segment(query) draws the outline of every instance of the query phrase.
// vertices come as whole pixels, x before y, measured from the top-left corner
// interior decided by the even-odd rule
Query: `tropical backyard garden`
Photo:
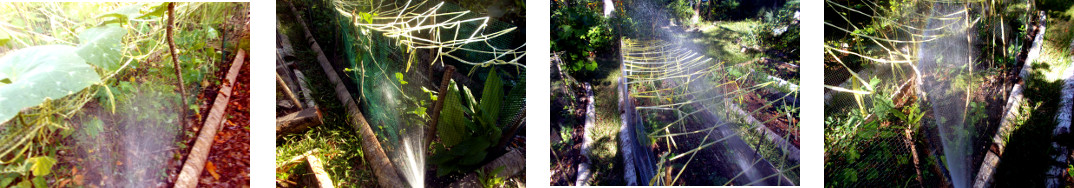
[[[249,50],[249,3],[45,3],[0,3],[0,187],[235,187],[249,184],[249,70],[246,57]]]
[[[683,0],[557,0],[551,2],[552,91],[551,112],[551,185],[799,185],[799,62],[799,2],[782,0],[743,1]]]
[[[1074,2],[1055,0],[912,1],[898,0],[856,1],[826,0],[825,5],[824,81],[825,87],[825,187],[1066,187],[1074,185],[1070,134],[1071,94],[1074,90],[1073,41]]]
[[[278,0],[277,4],[276,107],[276,186],[284,187],[525,187],[525,95],[526,71],[525,12],[523,1],[504,1],[493,3],[468,0],[435,1],[427,0],[341,1],[337,0]]]

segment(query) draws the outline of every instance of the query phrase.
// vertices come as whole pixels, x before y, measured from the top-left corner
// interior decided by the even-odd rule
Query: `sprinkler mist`
[[[967,31],[973,21],[966,15],[967,7],[958,3],[934,3],[932,12],[928,22],[928,30],[923,33],[924,42],[921,44],[919,69],[926,78],[921,79],[920,87],[931,104],[931,108],[936,120],[937,129],[941,138],[945,165],[951,182],[954,187],[968,187],[972,182],[972,150],[974,125],[966,119],[968,97],[971,93],[964,87],[956,83],[966,75],[973,75],[972,51],[969,46],[972,33]]]
[[[400,172],[411,187],[418,188],[424,187],[425,163],[425,158],[423,148],[423,138],[420,133],[416,134],[410,134],[407,136],[403,137],[401,150],[402,156],[397,157],[400,161],[396,162]]]
[[[424,125],[413,123],[408,123],[403,113],[397,110],[391,110],[385,109],[380,112],[387,119],[401,120],[395,122],[394,130],[399,133],[398,137],[388,136],[390,140],[394,140],[397,142],[387,143],[383,143],[391,145],[390,150],[392,161],[397,171],[406,181],[410,187],[419,188],[424,187],[425,169],[425,164]],[[385,108],[401,107],[405,105],[400,96],[402,89],[397,88],[403,86],[395,85],[388,79],[377,79],[378,85],[395,87],[379,87],[375,89],[377,97],[385,104]],[[390,132],[385,134],[392,135]]]

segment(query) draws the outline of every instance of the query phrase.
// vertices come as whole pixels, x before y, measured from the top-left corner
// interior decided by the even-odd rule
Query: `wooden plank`
[[[212,145],[214,138],[220,127],[220,125],[225,119],[223,115],[226,111],[234,82],[244,62],[245,56],[245,52],[241,49],[237,54],[218,94],[209,113],[209,115],[201,129],[193,147],[192,148],[175,183],[174,187],[179,188],[183,188],[196,187],[201,173],[204,167]]]
[[[321,162],[316,156],[312,155],[307,155],[306,158],[308,162],[308,166],[313,174],[316,178],[317,184],[320,188],[334,188],[334,185],[327,172],[325,171]]]

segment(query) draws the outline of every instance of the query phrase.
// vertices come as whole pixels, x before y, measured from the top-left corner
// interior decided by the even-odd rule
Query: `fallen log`
[[[511,150],[500,157],[486,164],[479,169],[489,176],[503,177],[504,178],[513,176],[525,170],[525,157],[523,153],[518,150]],[[483,185],[480,179],[488,177],[481,177],[476,173],[470,173],[458,181],[450,185],[449,187],[469,188],[470,187],[488,187]],[[497,169],[502,167],[504,169],[497,172],[493,172]]]
[[[279,138],[286,134],[295,134],[304,132],[313,126],[323,124],[321,115],[318,109],[314,107],[315,108],[307,108],[301,111],[292,113],[281,117],[277,117],[276,124],[276,138]]]
[[[178,177],[175,182],[174,187],[181,188],[196,187],[206,162],[215,136],[225,119],[224,114],[227,109],[229,100],[234,82],[244,62],[245,54],[244,50],[239,50],[232,64],[213,104],[193,146],[190,151]]]

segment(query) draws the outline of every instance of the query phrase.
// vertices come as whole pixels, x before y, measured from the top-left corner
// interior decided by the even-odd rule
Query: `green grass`
[[[739,44],[749,44],[753,39],[750,38],[750,32],[752,28],[761,24],[761,22],[754,20],[745,20],[741,21],[725,21],[708,23],[704,23],[700,26],[701,36],[694,36],[693,42],[706,46],[705,52],[708,56],[713,57],[732,63],[737,63],[746,62],[755,59],[756,56],[742,52],[742,46]]]
[[[592,182],[593,185],[623,185],[622,170],[617,170],[622,168],[620,155],[618,151],[618,135],[621,124],[618,102],[618,79],[620,75],[619,67],[617,66],[603,66],[597,71],[607,72],[606,76],[590,81],[593,88],[595,109],[597,118],[595,127],[587,134],[594,140],[594,144],[591,148],[589,156],[595,169]]]
[[[1049,14],[1044,40],[1039,58],[1033,62],[1035,67],[1039,66],[1045,68],[1040,70],[1046,80],[1052,81],[1057,80],[1062,73],[1069,65],[1071,61],[1071,55],[1069,47],[1072,38],[1074,38],[1074,31],[1071,31],[1071,24],[1074,24],[1069,20],[1053,14]],[[1074,7],[1070,10],[1074,11]]]
[[[1074,10],[1074,6],[1067,5],[1071,11],[1049,11],[1048,23],[1044,41],[1041,51],[1041,56],[1031,65],[1030,74],[1026,79],[1025,92],[1027,107],[1031,109],[1031,113],[1027,113],[1026,121],[1020,125],[1015,125],[1015,129],[1009,137],[1006,149],[996,172],[995,185],[999,187],[1019,186],[1030,187],[1045,187],[1046,175],[1052,162],[1051,155],[1055,153],[1050,146],[1053,140],[1052,132],[1057,123],[1054,116],[1057,111],[1063,82],[1058,78],[1071,62],[1069,45],[1074,35],[1070,30],[1071,19],[1070,12]]]

